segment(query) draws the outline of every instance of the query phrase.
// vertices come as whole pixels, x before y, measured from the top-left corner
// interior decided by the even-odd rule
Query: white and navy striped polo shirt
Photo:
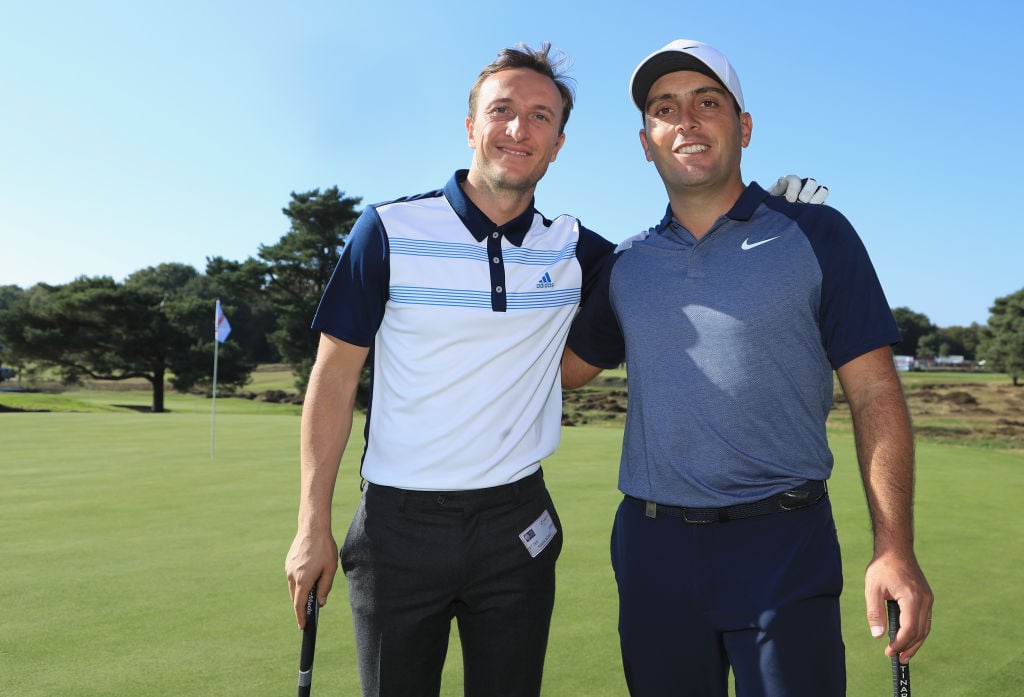
[[[313,328],[355,345],[372,347],[373,379],[361,476],[375,484],[418,490],[459,490],[484,488],[516,481],[536,471],[558,445],[561,425],[560,361],[570,321],[612,245],[567,215],[549,221],[532,207],[506,225],[496,226],[467,198],[460,185],[467,173],[461,169],[442,190],[367,207],[357,221],[314,318]]]

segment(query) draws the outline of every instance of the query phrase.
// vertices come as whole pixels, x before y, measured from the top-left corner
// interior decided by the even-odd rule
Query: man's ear
[[[643,149],[645,154],[646,161],[651,162],[652,160],[648,146],[646,136],[646,132],[644,128],[639,131],[639,138]]]
[[[748,146],[751,139],[753,125],[751,116],[748,112],[744,112],[739,116],[741,128],[741,145],[744,149]]]
[[[559,136],[555,147],[550,158],[549,163],[555,162],[558,154],[565,142],[565,134],[563,131]]]
[[[466,125],[468,144],[470,148],[475,149],[475,132],[473,120],[472,118],[467,116],[466,119]]]

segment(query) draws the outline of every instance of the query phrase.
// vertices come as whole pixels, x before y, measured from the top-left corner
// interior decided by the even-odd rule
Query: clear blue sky
[[[615,242],[658,221],[668,199],[638,143],[639,116],[626,95],[628,78],[640,59],[674,38],[702,39],[728,53],[740,76],[755,131],[743,161],[743,178],[769,184],[783,172],[814,176],[831,187],[829,203],[846,214],[864,238],[893,306],[907,306],[942,326],[986,323],[992,300],[1024,288],[1024,236],[1013,208],[1024,147],[1024,61],[1021,50],[1024,5],[1018,1],[858,2],[603,3],[329,2],[84,2],[8,3],[0,27],[0,284],[65,283],[80,275],[122,278],[139,269],[179,261],[204,272],[207,256],[243,260],[286,234],[289,193],[334,186],[369,203],[437,188],[472,157],[465,138],[466,96],[478,70],[508,44],[550,42],[570,55],[578,93],[564,148],[537,191],[537,207],[549,217],[568,212]]]

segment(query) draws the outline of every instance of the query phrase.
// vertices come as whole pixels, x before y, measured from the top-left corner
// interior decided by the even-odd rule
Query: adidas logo
[[[551,278],[549,273],[546,272],[539,281],[536,285],[537,288],[554,288],[555,285]]]

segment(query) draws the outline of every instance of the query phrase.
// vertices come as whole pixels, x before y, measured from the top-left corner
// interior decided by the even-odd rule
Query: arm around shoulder
[[[561,377],[563,389],[574,389],[585,385],[600,373],[603,369],[586,362],[567,346],[564,350],[561,367]]]

